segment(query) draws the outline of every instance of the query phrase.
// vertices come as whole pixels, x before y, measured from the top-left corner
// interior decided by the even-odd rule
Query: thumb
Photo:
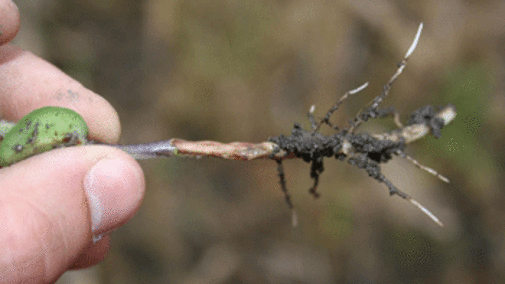
[[[16,283],[47,282],[54,281],[70,267],[78,257],[84,253],[90,242],[93,234],[103,234],[127,222],[137,210],[143,197],[145,184],[141,168],[134,159],[124,152],[110,147],[95,145],[57,149],[38,155],[0,170],[0,246],[2,250],[0,257],[0,283]]]

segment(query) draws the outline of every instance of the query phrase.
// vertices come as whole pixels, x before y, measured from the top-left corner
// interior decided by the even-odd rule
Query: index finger
[[[4,119],[17,121],[32,110],[45,106],[59,106],[72,109],[82,115],[88,125],[91,139],[114,144],[120,137],[120,125],[117,113],[107,101],[95,93],[89,90],[54,66],[29,52],[11,45],[0,46],[0,113]]]
[[[16,6],[12,1],[8,0],[0,0],[0,46],[12,40],[17,33],[19,29],[19,24],[20,20],[19,16],[19,12]]]

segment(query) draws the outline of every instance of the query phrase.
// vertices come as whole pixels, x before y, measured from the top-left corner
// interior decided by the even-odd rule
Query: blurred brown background
[[[410,112],[426,104],[455,104],[458,110],[457,120],[443,131],[441,140],[429,137],[407,148],[408,153],[452,180],[448,185],[398,157],[382,168],[385,174],[398,186],[432,210],[446,225],[440,228],[414,207],[397,197],[389,198],[386,187],[367,177],[366,173],[345,163],[327,159],[319,188],[322,197],[315,201],[307,192],[311,184],[308,164],[294,160],[285,162],[288,185],[299,219],[299,227],[291,228],[290,214],[279,186],[275,163],[271,161],[236,162],[213,159],[172,159],[141,162],[147,181],[147,195],[140,211],[129,223],[113,234],[112,248],[106,261],[94,268],[65,274],[57,283],[505,283],[505,199],[503,170],[505,125],[505,1],[408,1],[210,0],[96,0],[17,1],[22,17],[22,29],[14,43],[43,57],[107,99],[117,109],[123,125],[122,143],[138,143],[177,137],[190,140],[244,141],[259,142],[280,134],[289,134],[295,121],[307,126],[306,112],[315,103],[318,117],[346,91],[370,80],[369,88],[346,102],[332,120],[341,125],[380,92],[408,48],[421,21],[426,25],[418,47],[382,107],[395,106],[405,122]],[[393,127],[391,120],[369,122],[369,131],[383,132]]]

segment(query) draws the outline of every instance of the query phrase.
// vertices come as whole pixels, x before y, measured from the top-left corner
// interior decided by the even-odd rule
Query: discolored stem
[[[264,142],[256,144],[245,142],[240,142],[224,143],[213,141],[188,141],[180,139],[172,139],[168,140],[132,145],[108,145],[122,150],[126,152],[136,159],[150,159],[162,157],[170,157],[174,156],[185,157],[216,157],[231,160],[235,160],[244,161],[263,158],[268,158],[274,151],[277,145],[271,142]],[[280,150],[274,157],[285,157],[286,153]]]
[[[146,159],[150,159],[162,157],[171,157],[177,155],[177,148],[171,144],[173,139],[169,139],[171,140],[160,141],[141,144],[121,145],[111,145],[107,144],[105,145],[120,149],[129,154],[134,158],[138,160]]]

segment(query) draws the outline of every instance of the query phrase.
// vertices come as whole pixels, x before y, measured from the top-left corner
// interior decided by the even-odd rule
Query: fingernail
[[[84,188],[86,192],[91,213],[92,230],[94,234],[100,234],[111,230],[127,222],[135,212],[142,198],[142,180],[138,171],[132,167],[129,163],[119,159],[106,159],[100,161],[92,167],[90,171],[86,174],[84,181]]]

